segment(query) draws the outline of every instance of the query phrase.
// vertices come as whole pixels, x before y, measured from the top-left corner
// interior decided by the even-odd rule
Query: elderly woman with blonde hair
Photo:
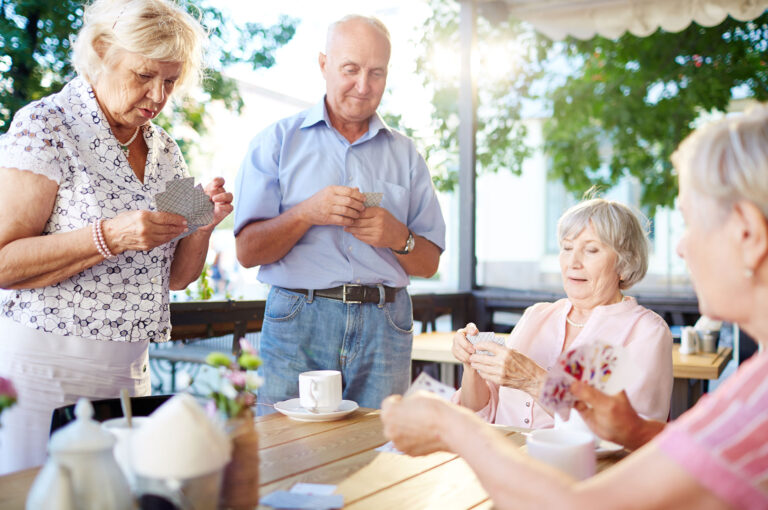
[[[638,374],[625,390],[629,399],[642,416],[665,421],[668,415],[673,381],[672,368],[672,337],[668,326],[662,318],[622,293],[644,277],[648,264],[648,242],[646,234],[636,214],[624,204],[602,199],[592,199],[576,205],[564,213],[558,224],[561,274],[566,297],[553,303],[539,303],[526,310],[503,347],[490,342],[470,343],[465,337],[479,333],[473,323],[458,331],[454,337],[453,354],[464,366],[461,390],[454,395],[454,401],[476,412],[485,420],[493,423],[530,428],[541,428],[553,425],[552,412],[540,405],[537,399],[547,373],[562,353],[582,346],[598,343],[622,346],[638,368]]]
[[[672,423],[641,419],[621,396],[607,396],[583,384],[572,384],[571,391],[582,401],[578,406],[594,431],[638,450],[615,466],[581,483],[523,455],[505,438],[482,424],[474,414],[423,393],[406,398],[390,397],[381,409],[386,434],[398,448],[413,455],[448,449],[462,456],[477,474],[497,508],[533,509],[548,508],[593,509],[597,508],[768,509],[768,373],[768,228],[768,105],[761,105],[748,113],[727,118],[697,130],[684,141],[671,159],[679,173],[679,206],[687,227],[677,251],[688,265],[702,314],[739,324],[761,346],[760,352],[747,361],[723,384]]]
[[[215,178],[204,190],[214,204],[213,221],[191,233],[183,216],[158,211],[153,199],[171,181],[189,175],[179,147],[165,131],[152,122],[177,90],[192,87],[200,80],[206,34],[198,22],[171,0],[96,0],[85,8],[84,23],[73,46],[73,63],[79,75],[58,92],[19,109],[0,144],[0,287],[11,290],[0,297],[0,374],[11,378],[18,389],[19,405],[4,415],[0,435],[0,473],[17,470],[43,462],[52,409],[84,397],[94,399],[118,396],[122,388],[134,395],[149,395],[148,342],[166,342],[170,336],[169,289],[183,289],[200,275],[213,228],[232,211],[232,195],[225,191],[223,178]]]

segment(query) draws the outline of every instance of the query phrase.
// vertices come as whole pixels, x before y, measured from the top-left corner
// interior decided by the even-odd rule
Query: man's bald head
[[[355,14],[348,15],[329,25],[326,38],[325,54],[329,54],[335,38],[342,32],[353,30],[368,29],[372,28],[378,31],[386,39],[386,43],[389,51],[391,51],[391,43],[390,34],[386,26],[377,18],[360,15]]]

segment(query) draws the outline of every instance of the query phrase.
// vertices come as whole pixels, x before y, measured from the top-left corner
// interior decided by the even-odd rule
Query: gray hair
[[[687,185],[696,192],[692,196],[710,197],[723,213],[739,200],[745,200],[753,203],[768,218],[768,104],[757,104],[743,114],[725,118],[696,130],[685,139],[671,157],[671,161]]]
[[[380,31],[385,37],[391,48],[391,39],[389,31],[382,21],[375,17],[356,14],[350,14],[352,15],[347,15],[340,19],[330,24],[327,31],[326,42],[326,53],[328,52],[331,41],[335,33],[337,28],[341,25],[351,21],[358,21],[367,23]]]
[[[92,84],[96,82],[110,56],[119,48],[153,60],[183,63],[182,72],[176,84],[176,90],[186,90],[198,84],[202,78],[204,49],[207,42],[207,34],[198,21],[173,0],[95,0],[85,8],[83,25],[73,43],[72,62],[78,74],[85,77]],[[106,52],[101,59],[95,48],[97,43],[105,44]]]
[[[616,271],[620,279],[619,289],[628,289],[644,277],[648,267],[649,243],[646,229],[641,225],[640,215],[624,204],[599,198],[581,202],[567,210],[558,221],[558,239],[561,246],[565,239],[576,237],[591,223],[600,241],[613,249],[617,255]]]

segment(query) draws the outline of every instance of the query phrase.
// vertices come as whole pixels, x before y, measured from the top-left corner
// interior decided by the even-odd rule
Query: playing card
[[[423,390],[437,395],[443,399],[449,401],[455,392],[455,389],[436,380],[423,371],[411,385],[404,395],[407,396],[416,391]]]
[[[602,343],[594,343],[587,345],[582,345],[561,355],[554,366],[550,371],[541,390],[539,400],[541,404],[567,420],[571,409],[576,400],[569,390],[571,383],[577,380],[588,384],[608,394],[613,394],[625,388],[629,382],[637,376],[637,367],[626,353],[623,347]]]
[[[261,499],[260,504],[282,509],[303,509],[314,510],[343,508],[344,503],[343,495],[339,494],[322,495],[306,494],[283,491],[274,491]]]
[[[165,191],[155,195],[155,203],[158,211],[180,214],[186,218],[188,226],[188,231],[176,237],[173,241],[188,236],[199,228],[212,222],[214,217],[214,204],[205,193],[201,185],[194,186],[194,177],[177,179],[166,182]]]
[[[479,342],[483,342],[486,341],[490,342],[494,342],[502,346],[505,346],[505,338],[497,335],[493,332],[480,332],[476,335],[467,335],[466,338],[474,345]],[[495,354],[491,352],[486,350],[478,350],[477,353],[480,354],[492,356]]]
[[[381,204],[383,197],[383,192],[362,192],[365,197],[364,206],[367,207],[377,207]]]
[[[334,493],[337,487],[336,485],[326,484],[304,483],[298,482],[290,490],[291,493],[307,494],[314,495],[329,495]]]
[[[375,448],[376,451],[396,454],[401,455],[405,454],[403,452],[397,449],[392,441],[390,441],[377,448]]]

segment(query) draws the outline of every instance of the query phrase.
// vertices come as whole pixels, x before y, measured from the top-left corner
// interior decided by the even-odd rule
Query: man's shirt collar
[[[308,110],[305,119],[301,125],[301,129],[311,127],[321,122],[325,123],[327,127],[334,129],[330,121],[324,96],[321,100]],[[368,132],[356,142],[359,142],[370,139],[377,135],[382,130],[391,134],[391,129],[376,111],[373,115],[369,120],[369,125]]]

